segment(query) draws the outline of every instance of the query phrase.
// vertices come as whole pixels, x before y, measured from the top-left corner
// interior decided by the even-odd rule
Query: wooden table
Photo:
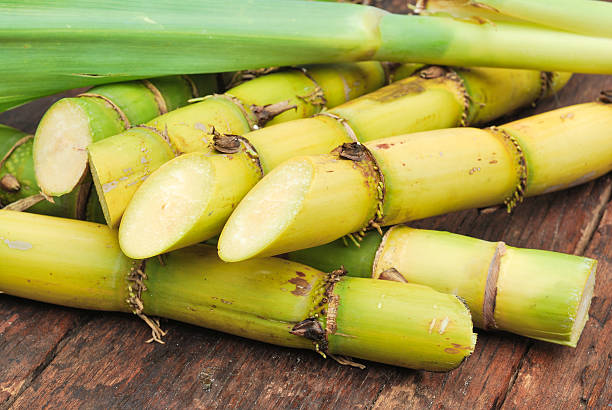
[[[612,321],[608,321],[612,308],[612,177],[608,175],[568,191],[528,199],[510,215],[501,210],[491,214],[480,214],[472,210],[416,222],[413,226],[451,231],[489,240],[502,240],[513,246],[538,248],[589,256],[599,260],[596,286],[589,319],[577,348],[568,348],[504,333],[479,332],[478,344],[473,355],[456,370],[446,373],[416,371],[368,362],[365,370],[342,366],[313,352],[281,348],[171,321],[165,322],[167,345],[145,344],[150,332],[141,321],[131,315],[82,311],[0,295],[0,408],[198,408],[202,407],[361,408],[612,408]],[[595,100],[601,89],[612,89],[612,76],[576,75],[558,95],[511,117],[523,116],[575,103]],[[33,131],[42,111],[54,98],[50,98],[1,115],[0,122]]]

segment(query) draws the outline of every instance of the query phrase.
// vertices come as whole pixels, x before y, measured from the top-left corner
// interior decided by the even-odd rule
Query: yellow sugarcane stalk
[[[586,182],[604,174],[612,168],[612,146],[611,142],[612,107],[604,101],[571,106],[483,130],[470,128],[450,129],[398,136],[361,144],[346,144],[336,152],[319,158],[299,157],[288,161],[274,170],[252,189],[229,219],[220,237],[219,250],[221,258],[227,261],[237,261],[260,255],[273,255],[323,244],[356,231],[360,235],[369,227],[376,228],[468,208],[489,206],[504,203],[510,210],[525,197],[554,191]],[[330,206],[340,185],[351,191],[355,185],[367,186],[367,193],[357,190],[339,206]],[[354,218],[347,223],[345,214],[351,214],[353,209],[369,208],[374,210],[358,221]],[[343,161],[342,172],[322,173],[326,168]],[[297,181],[288,187],[279,186],[284,181]],[[366,173],[358,163],[368,164]],[[261,208],[271,210],[262,215]],[[295,232],[312,233],[295,236]]]
[[[244,134],[271,121],[281,122],[314,114],[327,105],[344,101],[375,89],[383,85],[385,81],[385,72],[382,64],[377,62],[358,63],[314,66],[274,72],[243,83],[229,90],[225,94],[208,96],[201,101],[155,118],[138,128],[152,143],[131,144],[123,140],[131,138],[134,128],[88,146],[89,159],[96,188],[109,226],[116,228],[127,205],[138,187],[154,170],[177,155],[192,152],[211,152],[213,136],[219,134]],[[144,166],[144,154],[156,156],[157,162],[149,162]],[[121,149],[121,155],[114,158],[116,150]],[[159,148],[165,144],[169,148]]]
[[[368,232],[358,247],[352,243],[340,240],[321,246],[290,253],[288,258],[322,270],[335,269],[342,264],[351,276],[402,281],[430,286],[439,291],[457,295],[463,299],[471,311],[475,326],[485,329],[498,329],[545,341],[575,347],[588,317],[588,312],[594,288],[597,261],[584,257],[541,250],[515,248],[500,242],[490,242],[446,232],[417,229],[397,224],[381,236],[376,232]]]
[[[254,260],[236,264],[227,264],[218,259],[214,248],[200,245],[166,255],[163,263],[157,258],[145,261],[132,261],[122,254],[118,246],[116,231],[94,223],[0,210],[0,291],[17,296],[79,308],[131,312],[146,321],[154,331],[153,340],[162,341],[163,331],[149,315],[166,317],[277,345],[315,350],[344,364],[360,365],[340,355],[346,355],[405,367],[441,371],[456,368],[473,350],[476,339],[468,310],[455,296],[444,294],[424,286],[346,277],[339,271],[327,274],[294,262],[272,258]]]
[[[131,257],[140,258],[148,257],[205,240],[220,232],[233,208],[261,176],[269,172],[282,162],[297,155],[327,153],[340,144],[353,141],[367,141],[401,132],[409,132],[484,122],[555,91],[567,81],[569,74],[544,74],[533,71],[473,68],[467,69],[450,69],[433,66],[421,70],[418,74],[326,111],[312,118],[287,122],[250,132],[242,137],[218,135],[214,142],[215,151],[223,153],[219,158],[208,155],[191,155],[190,159],[176,159],[167,163],[152,175],[139,189],[126,210],[120,229],[120,240],[123,251]],[[202,178],[197,169],[216,169]],[[251,155],[237,157],[234,153],[246,149]],[[162,202],[165,212],[153,212],[148,208],[158,208]],[[216,163],[194,166],[196,162],[212,161]],[[252,168],[253,161],[261,167],[260,171]],[[237,164],[243,160],[250,164]],[[292,184],[296,181],[283,181]]]
[[[53,104],[44,115],[36,131],[33,154],[36,176],[43,191],[50,196],[60,196],[72,192],[79,183],[87,178],[87,145],[119,133],[132,126],[141,124],[155,117],[185,105],[189,99],[209,94],[218,90],[215,75],[193,75],[191,76],[173,76],[103,85],[91,89],[73,98],[64,98]]]

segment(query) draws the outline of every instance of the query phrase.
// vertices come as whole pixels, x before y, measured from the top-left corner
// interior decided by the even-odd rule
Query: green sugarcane
[[[228,221],[219,239],[219,254],[225,261],[237,261],[256,256],[274,255],[324,244],[354,232],[359,236],[368,228],[378,228],[455,211],[505,203],[509,211],[525,197],[561,190],[590,181],[612,170],[612,107],[602,101],[610,101],[605,96],[601,102],[574,105],[487,129],[459,128],[432,131],[399,136],[358,144],[344,144],[329,155],[297,157],[287,161],[269,174],[253,188],[238,206]]]
[[[514,23],[474,24],[440,17],[395,15],[372,7],[338,3],[272,0],[253,2],[235,0],[183,1],[179,4],[168,0],[110,1],[78,0],[55,2],[31,0],[23,2],[4,2],[0,8],[0,54],[4,57],[0,69],[0,111],[35,98],[67,89],[132,79],[186,73],[232,71],[264,67],[365,60],[409,62],[462,66],[489,66],[599,73],[612,73],[612,39],[585,36]],[[159,48],[162,43],[170,46]]]
[[[81,219],[84,215],[85,204],[92,184],[84,183],[80,185],[71,193],[60,198],[55,198],[51,201],[45,200],[49,198],[42,194],[35,177],[34,170],[34,163],[32,158],[33,136],[0,124],[0,205],[15,210],[27,210],[31,212],[71,218]]]
[[[341,263],[351,276],[402,281],[430,286],[439,291],[454,294],[462,298],[471,311],[475,326],[485,329],[498,329],[549,342],[575,347],[586,322],[594,287],[597,261],[589,258],[541,250],[514,248],[499,242],[495,243],[445,232],[415,229],[399,225],[388,230],[384,237],[375,232],[367,233],[358,247],[341,239],[322,246],[289,253],[288,258],[322,270],[337,269]]]
[[[225,94],[209,96],[199,102],[152,119],[142,126],[136,127],[88,146],[91,169],[96,189],[108,224],[112,227],[117,226],[123,213],[133,194],[144,180],[161,165],[180,154],[199,151],[208,152],[212,150],[212,138],[219,133],[242,134],[270,123],[278,123],[315,114],[327,106],[331,107],[381,87],[390,73],[383,64],[376,62],[365,62],[314,66],[274,71],[229,89]],[[420,65],[404,66],[404,71],[416,70]]]
[[[43,192],[49,196],[59,196],[72,192],[79,183],[87,177],[87,146],[94,142],[99,141],[172,110],[186,105],[189,99],[207,95],[218,90],[216,75],[195,75],[193,76],[172,76],[112,84],[95,87],[75,98],[63,98],[51,106],[44,115],[36,131],[34,142],[34,160],[36,177]]]
[[[487,122],[503,114],[550,94],[565,84],[570,74],[556,74],[522,70],[473,68],[467,69],[452,69],[432,65],[413,76],[341,105],[312,118],[278,124],[248,133],[241,137],[218,137],[214,147],[223,154],[195,153],[184,155],[169,162],[151,175],[136,192],[127,208],[120,227],[120,241],[122,249],[129,257],[144,258],[203,241],[220,233],[228,217],[243,197],[262,177],[284,161],[297,155],[327,153],[340,144],[357,140],[364,142],[397,134]]]
[[[202,245],[168,254],[164,260],[132,261],[122,254],[118,246],[116,232],[103,225],[71,220],[0,210],[0,290],[12,295],[78,308],[131,312],[145,320],[154,330],[153,339],[159,341],[164,332],[148,315],[162,316],[277,345],[316,350],[346,364],[359,365],[339,354],[406,367],[444,372],[457,367],[473,350],[476,339],[468,310],[455,296],[444,294],[424,286],[341,276],[340,271],[327,274],[297,263],[273,258],[261,259],[235,264],[222,263],[213,248]]]

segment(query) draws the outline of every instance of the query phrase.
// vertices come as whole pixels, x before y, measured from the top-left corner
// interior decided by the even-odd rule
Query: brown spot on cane
[[[11,174],[5,174],[0,180],[0,188],[6,192],[13,193],[17,192],[21,189],[21,185],[15,176]]]
[[[459,344],[455,343],[451,343],[452,346],[457,349],[467,350],[471,350],[471,348],[470,346],[466,346]]]
[[[445,76],[448,70],[444,68],[439,66],[430,66],[423,69],[419,72],[419,76],[424,79],[433,79]]]
[[[449,354],[457,354],[461,353],[461,351],[457,349],[453,348],[445,348],[444,351]]]
[[[303,272],[299,271],[296,271],[296,273],[299,277],[303,277],[302,278],[306,276]]]
[[[311,285],[305,280],[299,277],[296,277],[291,279],[287,282],[294,284],[296,286],[295,290],[291,291],[291,293],[297,296],[306,296],[309,292],[311,289]]]
[[[377,144],[376,147],[382,149],[388,149],[394,144],[381,143],[383,144]]]
[[[612,104],[612,89],[608,90],[602,90],[598,99],[599,102],[606,104]]]
[[[417,95],[426,91],[426,87],[422,83],[424,79],[409,77],[408,79],[402,80],[395,83],[390,86],[382,88],[367,95],[369,99],[383,103],[389,101],[393,101],[408,95]]]

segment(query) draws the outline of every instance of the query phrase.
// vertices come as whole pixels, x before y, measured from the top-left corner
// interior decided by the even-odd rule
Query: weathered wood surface
[[[472,210],[416,222],[414,226],[452,231],[490,240],[502,240],[513,246],[531,247],[586,255],[600,260],[591,315],[577,348],[562,347],[509,334],[480,332],[476,351],[461,367],[449,373],[430,373],[371,363],[363,370],[345,367],[311,352],[280,348],[170,321],[163,324],[170,330],[165,345],[145,344],[149,331],[139,320],[129,315],[81,311],[48,305],[0,295],[0,408],[196,408],[200,407],[369,408],[612,408],[612,322],[608,321],[612,307],[612,205],[611,201],[612,177],[608,175],[588,184],[563,192],[528,199],[510,216],[502,210],[487,215]],[[559,95],[511,117],[527,115],[574,103],[593,100],[601,89],[612,89],[612,76],[577,75]],[[32,131],[47,101],[0,115],[0,121]]]

